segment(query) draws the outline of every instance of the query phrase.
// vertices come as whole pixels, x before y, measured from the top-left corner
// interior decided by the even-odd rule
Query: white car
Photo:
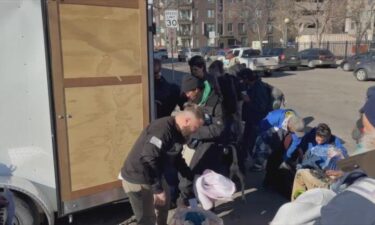
[[[201,49],[195,48],[196,49],[192,48],[194,49],[188,48],[184,48],[178,52],[178,61],[182,62],[183,61],[188,61],[193,57],[197,55],[202,56],[202,54],[200,50]]]

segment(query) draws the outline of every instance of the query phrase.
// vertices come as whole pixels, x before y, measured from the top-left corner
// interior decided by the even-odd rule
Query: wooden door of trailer
[[[147,41],[147,8],[145,0],[51,0],[47,2],[49,36],[56,123],[58,167],[59,174],[61,206],[60,215],[68,214],[77,211],[123,198],[124,194],[117,178],[124,159],[143,128],[149,121],[149,98]]]

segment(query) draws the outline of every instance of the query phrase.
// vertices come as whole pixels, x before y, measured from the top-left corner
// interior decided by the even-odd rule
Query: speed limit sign
[[[178,10],[165,10],[165,20],[166,28],[177,28],[178,26]]]

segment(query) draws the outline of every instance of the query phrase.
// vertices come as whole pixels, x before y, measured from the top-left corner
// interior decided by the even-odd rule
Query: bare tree
[[[306,1],[302,1],[295,6],[301,10],[303,14],[310,15],[310,23],[315,25],[315,30],[316,40],[319,47],[321,46],[323,35],[332,30],[333,21],[342,20],[346,17],[346,0],[327,0],[323,1],[319,0],[310,0]]]
[[[240,22],[244,24],[245,30],[249,36],[255,36],[260,43],[260,47],[262,48],[262,44],[265,37],[267,33],[269,28],[270,16],[271,9],[272,7],[271,0],[243,0],[243,1],[228,9],[226,12],[231,20],[234,21]]]
[[[354,23],[355,27],[356,47],[356,52],[358,53],[359,46],[361,42],[364,38],[366,34],[371,27],[372,22],[374,18],[375,2],[375,1],[371,0],[353,0],[348,2],[348,7],[347,18],[350,19],[350,22]]]
[[[286,37],[286,31],[289,35],[287,36],[297,36],[301,33],[303,29],[298,22],[299,20],[302,16],[302,10],[296,10],[298,9],[297,5],[298,3],[294,0],[274,0],[274,3],[272,9],[272,24],[273,28],[274,28],[282,34],[282,37]],[[287,20],[291,21],[287,24],[285,23],[285,19],[289,19]],[[287,30],[288,28],[289,32]]]

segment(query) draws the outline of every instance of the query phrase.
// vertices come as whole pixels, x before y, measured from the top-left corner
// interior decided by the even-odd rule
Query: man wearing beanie
[[[222,149],[218,148],[218,143],[222,143],[225,136],[222,106],[222,100],[214,90],[205,86],[204,81],[193,76],[188,75],[183,78],[181,90],[186,96],[189,102],[197,104],[203,108],[205,121],[204,126],[200,127],[196,133],[191,136],[188,145],[190,148],[195,150],[189,166],[192,170],[193,174],[198,175],[202,174],[205,169],[210,169],[218,173],[224,174],[225,169],[222,160]],[[184,179],[180,181],[180,188],[184,190],[190,190],[185,187],[193,185],[190,181]],[[181,193],[181,195],[184,199],[188,199],[194,193]]]

